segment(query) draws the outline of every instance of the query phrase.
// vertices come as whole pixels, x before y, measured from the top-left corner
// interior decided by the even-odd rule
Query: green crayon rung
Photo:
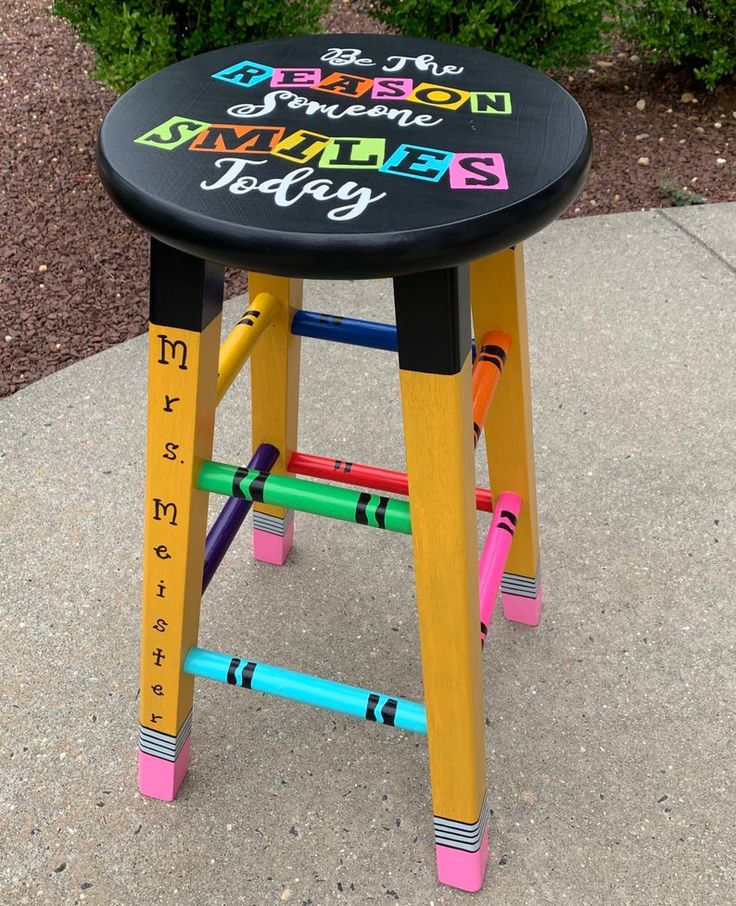
[[[411,522],[408,502],[356,490],[264,472],[212,461],[205,461],[200,470],[197,487],[201,490],[292,509],[411,535]]]

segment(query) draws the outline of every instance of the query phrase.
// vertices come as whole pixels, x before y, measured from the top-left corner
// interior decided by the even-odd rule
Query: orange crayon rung
[[[501,331],[488,331],[483,337],[473,368],[472,379],[472,405],[474,438],[476,446],[483,429],[492,400],[501,376],[511,342],[511,336]]]

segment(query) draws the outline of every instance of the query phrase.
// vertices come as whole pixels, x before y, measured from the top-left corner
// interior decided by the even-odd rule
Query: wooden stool
[[[144,795],[173,800],[188,768],[194,675],[279,695],[427,734],[439,880],[470,891],[481,888],[487,856],[488,828],[481,652],[499,586],[506,618],[536,626],[541,602],[523,266],[521,242],[561,213],[579,191],[589,165],[590,137],[583,113],[559,85],[521,64],[476,50],[401,37],[323,35],[250,44],[215,51],[170,67],[137,85],[115,104],[100,130],[99,163],[104,185],[122,209],[151,235],[149,394],[139,780]],[[425,702],[421,704],[197,647],[200,597],[252,504],[255,558],[281,565],[292,546],[295,509],[412,535]],[[297,450],[299,355],[302,335],[398,351],[407,474],[303,454]],[[301,278],[364,279],[394,277],[396,326],[303,311]],[[248,357],[252,367],[253,457],[245,468],[211,461],[216,406]],[[220,350],[223,264],[249,270],[249,307]],[[484,430],[494,497],[493,522],[478,566],[475,508],[491,510],[491,493],[474,487],[474,446]],[[206,523],[208,491],[231,497],[208,535]],[[295,474],[357,485],[358,490],[305,480]],[[493,419],[485,419],[496,385]]]

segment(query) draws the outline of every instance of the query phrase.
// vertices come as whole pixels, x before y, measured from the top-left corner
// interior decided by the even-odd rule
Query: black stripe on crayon
[[[363,525],[368,525],[367,508],[372,496],[368,493],[362,492],[359,497],[356,507],[355,516],[355,523]]]
[[[232,685],[236,685],[236,676],[235,678],[236,671],[239,666],[241,662],[241,659],[237,657],[233,657],[230,663],[227,674],[227,683]]]
[[[266,481],[270,477],[270,473],[268,472],[259,471],[256,477],[251,482],[249,486],[249,493],[253,501],[259,502],[263,502],[264,496],[264,489]]]
[[[500,514],[502,518],[507,518],[515,527],[517,524],[517,519],[516,515],[512,512],[507,510],[503,510]]]
[[[496,527],[506,531],[513,536],[514,534],[514,529],[512,528],[508,525],[504,523],[499,522]]]
[[[244,467],[237,467],[233,476],[231,493],[233,497],[245,498],[245,494],[242,490],[241,483],[247,475],[249,470]]]
[[[345,462],[345,466],[344,469],[345,473],[349,473],[351,470],[353,463],[351,462]]]
[[[380,699],[379,695],[370,692],[368,699],[365,718],[370,721],[377,721],[375,709],[378,704]]]
[[[379,497],[379,504],[375,512],[375,518],[379,528],[385,529],[386,511],[390,499],[386,497]]]
[[[494,345],[486,345],[482,347],[479,354],[496,355],[504,364],[507,358],[506,353],[502,347]]]
[[[483,362],[488,362],[492,364],[502,373],[503,368],[503,364],[498,358],[494,357],[484,356],[480,356],[478,361]]]
[[[381,715],[384,724],[391,726],[395,726],[395,717],[398,703],[396,699],[389,698],[381,710]]]
[[[258,318],[261,313],[259,310],[252,309],[254,310],[247,310],[238,322],[238,326],[244,324],[248,326],[253,326],[255,322],[251,318]]]
[[[257,662],[248,661],[243,669],[241,682],[241,686],[249,689],[252,688],[252,681],[255,670],[257,666]]]

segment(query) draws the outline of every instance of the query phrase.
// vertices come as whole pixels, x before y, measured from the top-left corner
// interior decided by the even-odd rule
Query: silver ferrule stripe
[[[294,517],[294,512],[289,510],[283,519],[269,514],[260,512],[256,510],[253,515],[253,524],[256,529],[272,534],[280,536],[285,535]]]
[[[191,711],[175,737],[157,730],[141,725],[139,732],[139,747],[142,752],[171,761],[176,760],[188,738],[191,732],[192,716]]]
[[[441,845],[473,853],[479,849],[487,823],[490,809],[487,791],[481,809],[478,820],[471,824],[437,816],[434,819],[435,844]]]
[[[540,582],[539,574],[532,578],[509,573],[504,573],[502,578],[501,587],[502,592],[527,597],[536,597],[538,594]]]

